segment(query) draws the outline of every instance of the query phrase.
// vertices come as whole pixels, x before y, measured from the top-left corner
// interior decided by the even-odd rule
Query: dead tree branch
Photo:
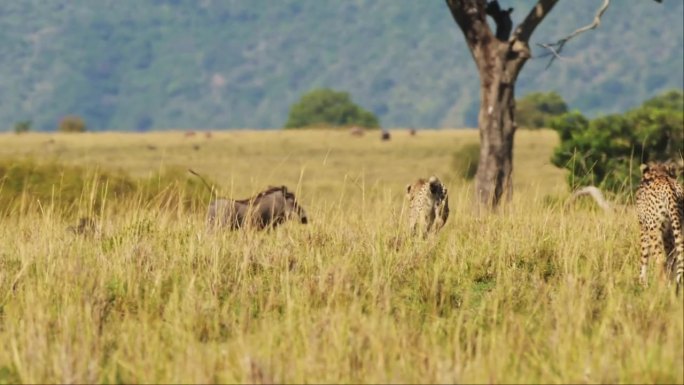
[[[598,27],[601,22],[601,18],[609,6],[610,4],[610,0],[604,0],[602,5],[597,11],[592,23],[583,27],[577,29],[568,35],[553,43],[538,43],[537,45],[548,50],[552,55],[546,67],[548,69],[556,58],[560,59],[561,58],[560,54],[566,43],[573,38],[580,34]]]

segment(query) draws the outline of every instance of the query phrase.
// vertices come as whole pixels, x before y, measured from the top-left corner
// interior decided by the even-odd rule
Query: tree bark
[[[492,43],[493,52],[476,59],[478,66],[492,68],[480,73],[480,111],[478,118],[480,133],[480,161],[478,165],[476,177],[478,200],[487,207],[497,207],[504,195],[508,200],[512,196],[513,150],[513,137],[516,129],[515,118],[515,80],[509,77],[517,75],[517,70],[510,68],[510,62],[505,60],[505,49],[500,42]]]
[[[516,127],[515,116],[515,82],[520,71],[527,60],[531,57],[528,41],[533,31],[554,6],[557,0],[539,0],[510,38],[511,24],[510,14],[512,9],[502,10],[496,1],[476,0],[445,0],[452,14],[462,31],[480,75],[480,106],[478,120],[478,125],[480,136],[480,156],[476,178],[476,188],[479,202],[489,208],[497,208],[504,196],[508,200],[512,197],[513,144]],[[493,18],[497,25],[496,35],[493,34],[487,23],[487,13]]]

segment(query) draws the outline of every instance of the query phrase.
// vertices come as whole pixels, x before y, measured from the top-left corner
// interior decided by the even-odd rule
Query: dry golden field
[[[478,141],[477,131],[419,131],[415,138],[398,129],[390,142],[380,142],[378,132],[359,138],[335,131],[235,131],[185,137],[182,132],[137,134],[113,133],[0,135],[0,159],[7,164],[22,159],[78,166],[86,171],[106,170],[144,179],[167,168],[194,169],[216,183],[223,196],[248,197],[268,185],[288,185],[309,213],[309,225],[291,222],[273,231],[207,232],[204,226],[204,208],[152,204],[143,195],[111,200],[86,182],[77,205],[60,206],[60,184],[53,185],[51,199],[39,201],[18,193],[0,213],[0,382],[119,383],[341,382],[502,383],[684,383],[684,306],[652,260],[649,287],[638,285],[638,226],[632,206],[604,214],[589,202],[563,207],[568,191],[563,172],[548,162],[557,138],[552,131],[519,131],[516,137],[513,202],[502,214],[477,216],[473,208],[473,185],[458,177],[452,163],[462,146]],[[438,175],[449,187],[451,215],[443,231],[425,240],[407,238],[404,188],[413,178]],[[65,230],[86,212],[96,217],[102,230],[92,237],[77,236]],[[177,187],[167,193],[209,201],[209,194]],[[0,178],[0,197],[10,191]],[[105,202],[93,209],[96,198]]]

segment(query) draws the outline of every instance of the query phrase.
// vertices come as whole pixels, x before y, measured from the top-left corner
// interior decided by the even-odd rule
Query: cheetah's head
[[[446,195],[446,189],[439,179],[435,176],[431,176],[428,181],[429,185],[430,192],[434,199],[436,204],[440,205],[444,199]]]
[[[640,168],[642,175],[642,180],[649,180],[654,179],[658,177],[665,177],[676,178],[677,170],[677,165],[672,162],[649,162],[646,164],[641,164]]]

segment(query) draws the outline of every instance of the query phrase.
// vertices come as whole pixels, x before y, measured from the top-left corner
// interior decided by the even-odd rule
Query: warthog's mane
[[[287,190],[286,186],[269,186],[267,189],[258,193],[254,196],[250,198],[233,200],[238,203],[246,203],[255,202],[260,200],[265,197],[274,193],[281,192],[287,198],[294,198],[294,194]]]

